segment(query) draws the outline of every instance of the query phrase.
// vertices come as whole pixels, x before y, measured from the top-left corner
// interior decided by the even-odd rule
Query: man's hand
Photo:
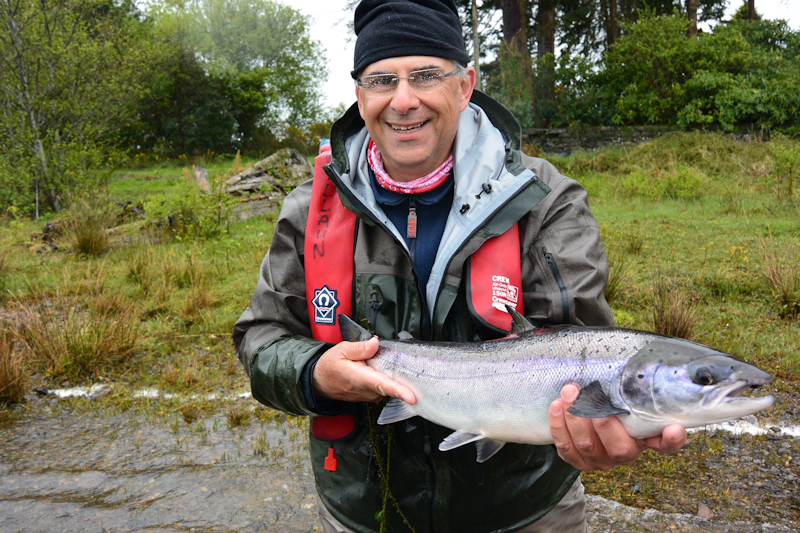
[[[631,465],[644,450],[651,449],[663,453],[675,453],[680,450],[687,440],[687,434],[682,426],[675,424],[666,427],[661,435],[643,439],[634,439],[628,435],[621,422],[615,417],[593,419],[574,416],[566,411],[577,397],[579,390],[576,385],[570,384],[562,388],[560,398],[551,403],[549,414],[550,429],[558,452],[562,459],[581,471],[608,470],[621,465]]]
[[[312,380],[315,395],[319,398],[334,399],[352,402],[379,402],[386,396],[398,398],[410,404],[416,403],[415,395],[409,388],[398,383],[387,376],[366,365],[365,360],[374,356],[378,348],[378,338],[374,337],[367,341],[359,342],[342,342],[325,352],[318,361],[314,369]]]

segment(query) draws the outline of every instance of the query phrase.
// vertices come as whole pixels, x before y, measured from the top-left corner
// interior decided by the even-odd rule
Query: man
[[[504,107],[474,90],[475,71],[469,67],[453,0],[363,0],[355,12],[356,48],[353,74],[358,102],[331,129],[332,160],[327,175],[301,186],[286,198],[251,303],[233,329],[237,352],[250,377],[254,397],[265,404],[290,413],[312,415],[310,451],[319,497],[321,519],[325,532],[377,532],[383,519],[392,531],[442,532],[539,531],[586,531],[584,499],[578,471],[631,464],[646,447],[669,453],[680,449],[686,438],[683,428],[671,425],[661,436],[641,441],[630,439],[617,419],[582,420],[564,412],[579,391],[569,384],[550,408],[550,423],[555,446],[508,444],[489,460],[478,465],[472,445],[440,453],[436,447],[451,431],[416,417],[392,425],[391,431],[377,432],[373,423],[378,409],[368,407],[389,395],[414,404],[414,392],[363,363],[377,351],[377,339],[357,343],[339,342],[335,313],[345,311],[381,337],[394,338],[404,330],[421,339],[467,341],[500,337],[511,322],[491,299],[517,304],[535,324],[613,325],[613,317],[604,297],[608,269],[596,223],[589,210],[585,190],[544,161],[520,154],[520,127]],[[398,503],[380,514],[389,495]],[[388,467],[388,493],[380,480]],[[480,281],[492,274],[488,289]]]

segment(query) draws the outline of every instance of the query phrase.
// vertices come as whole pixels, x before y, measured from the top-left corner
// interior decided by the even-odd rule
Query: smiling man
[[[251,302],[235,326],[233,339],[257,400],[278,410],[312,416],[309,448],[318,491],[320,518],[325,532],[374,532],[385,522],[389,531],[446,532],[585,532],[585,500],[578,472],[632,463],[644,449],[677,452],[687,439],[683,427],[669,426],[661,436],[639,441],[630,438],[616,418],[583,420],[565,412],[579,391],[569,384],[550,408],[550,427],[555,446],[508,444],[484,463],[476,463],[476,449],[469,444],[443,453],[435,447],[452,431],[416,417],[379,429],[374,424],[379,409],[370,406],[389,395],[414,404],[414,392],[364,364],[377,351],[377,339],[356,343],[342,342],[336,313],[347,313],[382,338],[396,338],[404,331],[426,340],[465,341],[499,338],[509,332],[511,320],[504,306],[514,306],[536,324],[613,325],[613,317],[604,297],[608,268],[595,220],[588,208],[585,189],[546,162],[520,153],[520,127],[512,115],[497,102],[474,90],[475,74],[464,46],[454,1],[363,0],[355,12],[356,45],[353,72],[358,102],[331,128],[331,162],[285,199]]]

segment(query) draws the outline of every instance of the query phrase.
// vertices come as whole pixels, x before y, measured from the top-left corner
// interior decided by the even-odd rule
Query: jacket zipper
[[[415,257],[417,238],[417,220],[415,196],[412,195],[409,199],[409,210],[407,220],[407,231],[406,235],[409,241],[408,247],[413,268]]]
[[[562,324],[568,324],[570,315],[569,306],[569,301],[567,289],[560,274],[554,257],[552,253],[547,252],[546,248],[542,248],[542,249],[546,263],[550,270],[556,282],[560,292],[562,308]]]

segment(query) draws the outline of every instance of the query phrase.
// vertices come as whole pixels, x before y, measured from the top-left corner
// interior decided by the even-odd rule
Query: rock
[[[665,512],[672,513],[677,513],[679,512],[677,508],[667,503],[663,503],[661,507]]]
[[[203,168],[193,165],[193,176],[195,181],[203,192],[210,192],[210,184],[208,179],[208,175],[207,171]]]
[[[255,164],[251,167],[231,177],[226,180],[226,192],[244,194],[267,193],[276,192],[285,195],[301,183],[313,177],[313,169],[307,159],[297,152],[290,149],[282,149]]]
[[[702,503],[698,503],[698,508],[696,514],[699,518],[706,519],[713,519],[714,515],[713,511],[706,505]]]

